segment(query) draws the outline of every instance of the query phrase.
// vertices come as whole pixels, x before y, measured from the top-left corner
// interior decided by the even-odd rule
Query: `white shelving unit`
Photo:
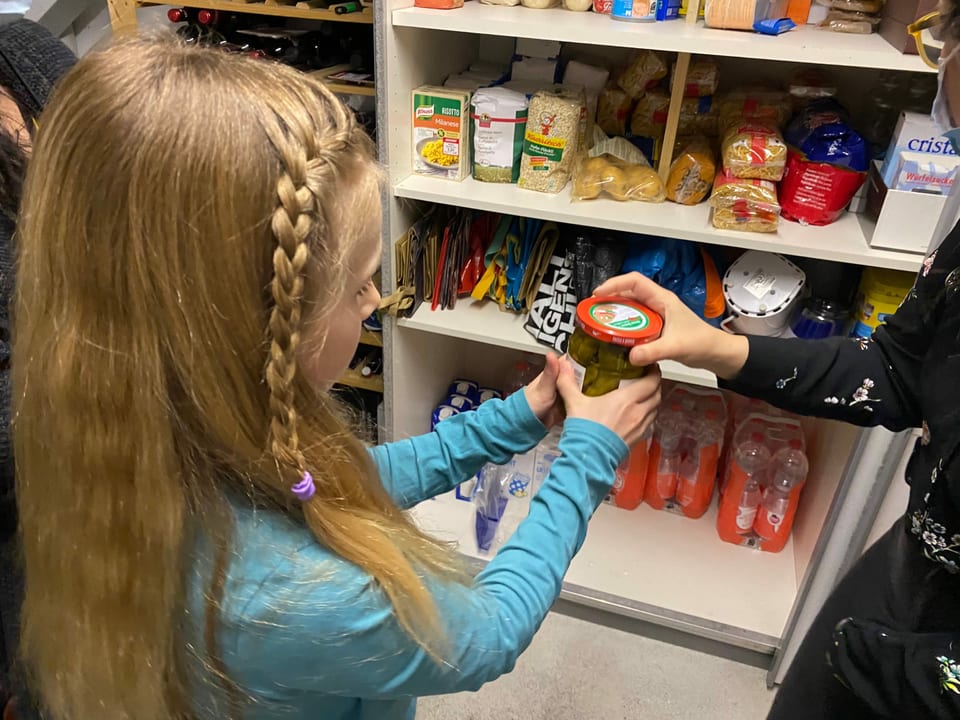
[[[393,287],[393,244],[423,212],[423,203],[435,203],[739,248],[772,251],[825,260],[912,271],[920,266],[921,256],[870,248],[859,221],[853,214],[826,228],[809,228],[784,221],[773,235],[718,231],[710,225],[708,208],[605,201],[571,202],[567,192],[555,196],[469,180],[456,183],[411,175],[410,91],[425,83],[435,84],[478,59],[507,59],[514,38],[539,38],[568,42],[598,53],[642,48],[736,58],[731,67],[787,73],[797,62],[836,66],[845,74],[885,70],[928,72],[918,57],[901,55],[878,36],[850,36],[804,28],[776,38],[707,29],[698,23],[680,21],[652,24],[619,23],[595,14],[482,5],[473,0],[455,11],[412,8],[412,0],[389,0],[376,6],[375,28],[380,56],[386,63],[377,81],[381,151],[389,172],[385,221],[385,287]],[[783,553],[771,555],[728,545],[717,539],[712,515],[695,522],[646,507],[630,512],[604,505],[592,521],[587,541],[566,579],[564,595],[579,602],[773,655],[770,679],[778,681],[812,617],[850,556],[859,553],[873,519],[863,506],[877,475],[893,472],[883,458],[891,438],[822,420],[807,423],[811,471],[790,544]],[[430,412],[454,376],[469,376],[485,384],[497,384],[520,353],[546,353],[523,328],[523,318],[500,312],[496,306],[463,300],[453,310],[433,312],[424,304],[411,316],[385,327],[387,435],[396,439],[428,431]],[[425,528],[455,542],[466,555],[479,557],[472,536],[472,507],[447,495],[423,504],[416,513]],[[664,378],[710,386],[717,380],[708,373],[665,362]]]

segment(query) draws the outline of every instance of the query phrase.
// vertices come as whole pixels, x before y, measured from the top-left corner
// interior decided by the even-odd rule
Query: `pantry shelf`
[[[782,253],[812,258],[916,272],[920,266],[923,255],[871,248],[856,214],[848,213],[828,227],[809,227],[783,220],[776,234],[754,233],[718,230],[711,225],[708,204],[690,207],[670,203],[650,204],[599,199],[583,202],[571,202],[569,189],[554,195],[519,189],[515,185],[479,182],[469,178],[459,183],[418,175],[409,175],[394,186],[394,194],[398,197],[614,230],[662,236],[710,244]]]
[[[368,377],[362,376],[358,371],[348,370],[338,379],[337,384],[380,393],[384,393],[384,386],[383,375],[375,375]]]
[[[925,65],[918,56],[901,54],[877,34],[859,35],[828,32],[811,27],[801,27],[783,35],[774,37],[757,34],[705,28],[702,22],[692,25],[681,21],[657,23],[632,23],[616,22],[606,15],[568,11],[560,8],[544,10],[521,7],[492,6],[474,2],[454,10],[437,10],[409,7],[392,11],[392,22],[395,27],[409,27],[486,35],[542,39],[585,44],[680,52],[702,51],[711,55],[863,68],[920,72],[937,72]]]
[[[525,316],[500,311],[496,303],[461,300],[453,310],[431,311],[429,304],[423,303],[411,317],[398,321],[401,327],[530,353],[545,354],[550,349],[538,342],[523,328]],[[718,382],[713,374],[702,370],[687,367],[674,361],[665,361],[660,364],[662,374],[665,379],[716,388]]]
[[[564,593],[582,602],[599,605],[608,610],[673,627],[757,651],[772,653],[777,647],[798,588],[793,540],[781,553],[771,554],[723,543],[716,535],[716,501],[704,518],[693,520],[643,505],[631,512],[608,505],[601,506],[592,520],[585,543],[565,578]],[[419,505],[413,514],[424,529],[442,539],[457,542],[459,551],[468,557],[490,559],[478,552],[473,532],[473,505],[448,494]]]
[[[190,0],[181,5],[191,8],[215,10],[227,12],[264,15],[268,16],[352,23],[373,24],[373,12],[369,10],[353,13],[339,14],[324,8],[309,7],[306,3],[288,4],[256,2],[247,2],[227,0]],[[135,4],[139,7],[166,5],[166,2],[152,2],[148,0],[140,0]]]

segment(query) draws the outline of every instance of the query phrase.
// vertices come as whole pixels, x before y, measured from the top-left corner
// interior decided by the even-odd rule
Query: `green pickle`
[[[584,395],[594,397],[603,395],[618,388],[623,380],[639,379],[646,373],[647,367],[632,365],[629,360],[630,350],[636,345],[658,338],[662,327],[662,319],[653,311],[632,301],[619,298],[590,298],[578,304],[576,328],[568,343],[568,356],[583,368],[581,390]]]

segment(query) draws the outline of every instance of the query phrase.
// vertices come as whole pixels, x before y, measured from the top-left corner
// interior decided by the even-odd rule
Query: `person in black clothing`
[[[19,607],[22,593],[20,573],[15,544],[17,521],[14,493],[14,464],[9,431],[10,410],[9,347],[10,333],[8,309],[14,286],[14,231],[20,203],[22,185],[33,131],[55,83],[72,67],[76,59],[69,49],[37,23],[22,19],[0,25],[0,713],[2,713],[12,685],[10,674],[16,649]],[[21,702],[19,716],[24,717],[27,703]]]
[[[776,698],[768,720],[895,718],[905,720],[960,718],[960,383],[960,223],[926,259],[912,289],[898,311],[867,340],[832,338],[814,341],[729,335],[705,324],[675,296],[636,273],[612,279],[596,290],[597,294],[631,296],[664,315],[666,328],[660,340],[633,349],[630,360],[640,366],[668,358],[715,372],[723,386],[797,413],[892,429],[923,428],[906,470],[911,499],[905,515],[860,559],[832,593],[807,634]],[[936,108],[957,108],[938,113],[955,129],[960,121],[960,29],[957,2],[944,17],[940,92]]]

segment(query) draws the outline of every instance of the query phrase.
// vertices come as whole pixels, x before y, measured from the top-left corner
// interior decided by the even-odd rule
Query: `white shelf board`
[[[763,636],[775,647],[781,636],[798,591],[792,540],[781,553],[773,554],[723,543],[716,535],[716,501],[706,515],[697,521],[643,505],[631,512],[608,505],[601,506],[591,521],[586,540],[565,578],[565,587],[588,591],[615,603],[626,601],[623,607],[642,606],[653,621],[674,626],[686,624],[691,632],[714,631],[742,637],[745,646]],[[491,557],[478,552],[474,534],[474,505],[448,494],[420,504],[413,513],[423,529],[444,540],[456,542],[461,553],[488,561]]]
[[[537,354],[546,354],[549,348],[537,342],[523,327],[527,316],[500,311],[498,305],[490,301],[476,302],[468,298],[459,300],[453,309],[431,311],[429,303],[422,303],[412,317],[398,320],[401,327],[459,338],[466,340]],[[716,377],[707,371],[691,368],[673,361],[660,362],[662,375],[666,379],[710,387],[717,387]]]
[[[836,222],[826,227],[809,227],[781,219],[778,233],[758,233],[718,230],[710,223],[710,208],[708,203],[690,207],[668,202],[657,204],[600,199],[581,202],[571,202],[569,188],[556,195],[521,189],[512,184],[484,183],[468,178],[458,183],[436,178],[411,174],[395,186],[394,193],[399,197],[593,227],[669,237],[697,242],[782,253],[834,261],[916,272],[923,258],[920,254],[871,248],[856,215],[848,212]]]
[[[877,34],[863,35],[836,33],[805,26],[775,37],[753,33],[704,28],[702,21],[692,27],[682,20],[654,23],[615,22],[607,15],[566,11],[560,8],[539,10],[522,7],[491,6],[468,1],[463,7],[452,10],[436,10],[411,7],[393,10],[392,25],[456,32],[524,38],[535,38],[585,44],[682,52],[698,52],[710,55],[864,68],[932,72],[917,56],[902,54]]]

